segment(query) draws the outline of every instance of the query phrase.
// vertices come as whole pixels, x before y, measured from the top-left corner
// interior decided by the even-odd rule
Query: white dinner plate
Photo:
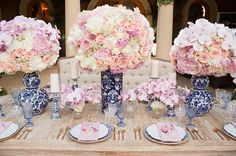
[[[19,125],[15,123],[11,123],[9,127],[7,129],[0,133],[0,141],[4,140],[8,138],[9,138],[17,133],[20,128],[20,126]]]
[[[226,132],[234,137],[236,137],[236,128],[230,123],[226,123],[228,124],[225,124],[223,128]]]
[[[100,124],[99,133],[98,140],[104,138],[108,135],[109,131],[108,127],[106,125],[102,124]],[[81,124],[77,124],[79,125],[74,126],[69,132],[70,135],[75,138],[79,140],[81,140],[79,137],[79,133],[81,128]]]
[[[146,129],[147,134],[154,139],[162,141],[160,135],[157,130],[157,125],[155,124],[151,124],[153,125],[148,126]],[[178,126],[174,125],[174,126],[177,131],[177,132],[179,135],[182,141],[186,136],[186,131],[182,128]]]

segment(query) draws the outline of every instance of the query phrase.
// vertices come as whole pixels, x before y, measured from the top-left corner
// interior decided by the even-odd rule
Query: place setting
[[[73,127],[69,130],[67,134],[70,139],[79,143],[86,143],[84,144],[96,143],[104,141],[110,138],[112,135],[113,130],[111,126],[98,122],[85,122],[78,124]]]
[[[236,123],[234,122],[230,122],[228,123],[227,123],[223,126],[222,130],[226,135],[235,140],[236,140]]]
[[[0,141],[3,141],[8,139],[14,136],[21,130],[21,126],[18,123],[14,122],[6,121],[6,122],[4,121],[2,122],[0,122]]]
[[[147,126],[147,127],[144,131],[144,136],[149,140],[156,143],[166,145],[177,145],[182,144],[188,141],[189,139],[188,133],[182,128],[172,123],[166,122],[158,122]]]

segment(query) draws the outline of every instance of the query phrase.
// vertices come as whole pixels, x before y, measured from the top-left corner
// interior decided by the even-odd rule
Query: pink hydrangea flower
[[[236,36],[235,31],[223,25],[224,24],[211,23],[205,19],[199,19],[194,23],[188,22],[189,26],[181,30],[179,34],[175,40],[170,52],[171,60],[176,69],[176,71],[180,73],[187,74],[202,76],[206,76],[211,75],[220,76],[225,75],[229,72],[232,76],[236,71],[235,69],[236,63],[235,61],[229,61],[234,59],[236,55]]]
[[[72,27],[69,34],[69,45],[73,50],[78,52],[76,58],[80,63],[81,68],[92,71],[97,70],[103,71],[109,69],[113,72],[118,73],[124,72],[128,69],[135,69],[142,66],[144,62],[148,61],[150,57],[150,53],[153,45],[154,35],[153,30],[150,26],[148,21],[137,9],[134,11],[127,9],[124,7],[113,7],[106,5],[98,7],[91,11],[84,11],[80,13],[75,23]],[[117,17],[114,21],[113,17]],[[93,63],[90,62],[93,60]]]

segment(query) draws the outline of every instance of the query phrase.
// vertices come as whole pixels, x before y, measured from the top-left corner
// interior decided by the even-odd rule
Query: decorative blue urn
[[[196,116],[202,116],[209,112],[211,109],[213,105],[213,98],[212,94],[207,91],[206,88],[208,87],[209,83],[209,78],[205,76],[192,76],[191,80],[193,88],[190,92],[186,97],[186,101],[188,106],[191,107],[195,108],[197,112],[196,111]]]
[[[111,104],[116,104],[118,107],[122,105],[122,99],[120,98],[122,93],[123,74],[124,73],[113,73],[109,70],[106,70],[101,72],[101,87],[102,105],[102,111],[103,111],[108,108],[108,105]]]
[[[21,91],[18,98],[20,104],[24,103],[25,102],[32,102],[33,104],[33,115],[38,115],[44,112],[48,103],[49,99],[48,95],[46,91],[47,90],[41,89],[39,88],[40,80],[39,75],[34,72],[33,73],[25,74],[23,78],[23,84],[24,84],[26,88]]]

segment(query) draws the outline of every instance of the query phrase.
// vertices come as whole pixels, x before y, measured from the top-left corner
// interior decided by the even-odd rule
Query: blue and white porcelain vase
[[[106,70],[101,72],[101,87],[102,105],[102,111],[103,111],[108,108],[108,105],[111,104],[116,104],[118,107],[122,105],[122,99],[120,98],[122,93],[123,75],[123,73],[112,73],[110,70]]]
[[[196,115],[197,117],[202,116],[209,112],[211,109],[213,105],[213,95],[206,90],[209,84],[209,78],[205,76],[192,76],[191,80],[193,88],[190,92],[186,97],[186,100],[188,107],[192,107],[196,109]]]
[[[49,99],[48,95],[46,91],[47,90],[41,89],[39,88],[40,80],[39,75],[34,72],[33,73],[25,74],[23,78],[23,84],[24,84],[26,88],[20,92],[18,99],[20,104],[24,103],[25,102],[32,102],[33,104],[33,115],[38,115],[44,112],[48,103]]]

